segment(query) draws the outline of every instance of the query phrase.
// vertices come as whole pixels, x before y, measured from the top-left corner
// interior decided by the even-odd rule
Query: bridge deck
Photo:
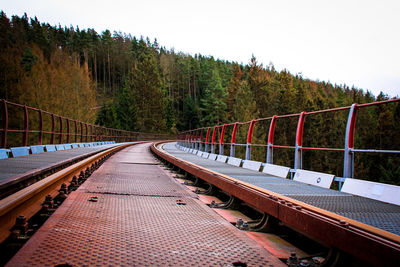
[[[263,173],[234,166],[220,162],[202,158],[196,155],[179,150],[175,145],[177,143],[168,143],[163,145],[163,149],[172,155],[195,164],[220,173],[274,192],[308,204],[340,215],[375,227],[395,234],[400,235],[400,206],[386,203],[366,198],[302,183],[295,181],[267,175]]]
[[[3,189],[11,184],[17,183],[55,168],[92,155],[99,152],[116,145],[117,144],[109,144],[93,147],[84,147],[65,150],[47,152],[34,154],[13,158],[0,159],[0,190]]]
[[[235,262],[244,262],[251,266],[285,266],[280,261],[244,233],[233,226],[204,204],[198,200],[196,195],[180,184],[154,160],[149,151],[149,144],[139,144],[116,153],[109,159],[76,191],[72,192],[66,200],[15,256],[7,266],[24,266],[69,264],[69,266],[98,265],[141,266],[227,266]]]

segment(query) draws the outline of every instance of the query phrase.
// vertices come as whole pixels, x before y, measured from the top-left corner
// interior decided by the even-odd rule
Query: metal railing
[[[118,129],[108,128],[76,120],[62,116],[36,108],[7,101],[3,99],[0,102],[0,148],[7,148],[13,146],[23,146],[49,144],[59,144],[77,142],[85,142],[108,141],[124,142],[142,140],[152,140],[169,139],[174,138],[166,134],[147,133],[127,131]]]
[[[237,122],[233,123],[200,128],[179,133],[178,137],[181,143],[187,147],[202,151],[214,153],[218,147],[218,154],[224,155],[224,146],[230,146],[229,156],[235,157],[236,147],[245,147],[244,160],[251,160],[252,156],[252,148],[257,147],[262,147],[266,148],[265,163],[274,164],[274,148],[294,150],[293,157],[293,170],[299,169],[303,169],[303,151],[330,151],[343,153],[343,177],[338,177],[337,181],[341,181],[345,178],[354,178],[354,157],[355,153],[390,153],[399,154],[400,150],[389,150],[375,149],[355,148],[355,139],[357,115],[359,110],[368,107],[400,102],[400,99],[391,99],[389,100],[363,104],[354,104],[350,106],[300,113],[283,115],[275,115],[271,117],[255,119],[247,122]],[[347,120],[344,135],[344,147],[315,147],[303,145],[303,139],[306,119],[319,114],[334,113],[348,111]],[[277,122],[291,118],[297,119],[296,129],[294,137],[294,144],[275,144],[274,139],[276,130]],[[254,129],[259,123],[269,122],[268,130],[265,134],[264,143],[253,143],[253,137]],[[239,129],[245,127],[246,129],[241,132],[247,135],[242,137],[243,143],[237,142]],[[230,133],[229,140],[226,139],[227,128],[232,128]],[[318,136],[312,136],[312,138],[318,138]]]

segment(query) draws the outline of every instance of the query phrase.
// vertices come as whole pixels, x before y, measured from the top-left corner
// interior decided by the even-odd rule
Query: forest
[[[36,107],[65,116],[113,128],[136,131],[174,134],[185,130],[239,121],[243,122],[258,118],[338,107],[389,99],[384,93],[376,96],[355,87],[305,79],[301,74],[292,74],[287,70],[277,71],[272,64],[265,66],[259,63],[254,55],[250,58],[248,64],[243,64],[217,59],[210,55],[188,54],[166,48],[154,40],[142,36],[136,37],[125,33],[105,31],[98,33],[93,29],[79,29],[79,27],[53,26],[26,15],[8,18],[5,12],[0,12],[0,98]],[[363,148],[400,149],[400,104],[393,104],[369,108],[360,113],[355,146]],[[400,162],[398,157],[378,155],[356,157],[357,176],[400,185]],[[332,147],[343,147],[343,134],[347,116],[347,112],[318,117],[306,122],[313,125],[312,135],[322,137],[304,141],[309,146]],[[306,165],[304,168],[334,173],[340,176],[342,156],[329,154],[335,152],[316,152],[308,156],[310,162],[318,158],[318,164]],[[294,137],[283,129],[281,134],[276,134],[278,144],[293,145]],[[291,151],[278,152],[276,164],[291,165]],[[255,142],[264,143],[267,126],[263,125],[255,135]],[[254,157],[261,160],[265,151],[260,150]],[[288,122],[286,129],[292,124],[297,122]]]

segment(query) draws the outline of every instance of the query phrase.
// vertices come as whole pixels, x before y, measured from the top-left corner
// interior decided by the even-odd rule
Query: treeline
[[[2,11],[0,18],[0,98],[39,107],[53,112],[115,128],[151,132],[175,133],[179,131],[218,124],[240,121],[246,121],[256,118],[324,109],[388,99],[383,93],[376,97],[370,93],[353,87],[305,79],[300,75],[294,75],[285,70],[277,71],[272,64],[263,67],[253,56],[247,65],[221,60],[199,54],[189,55],[160,46],[157,41],[142,37],[134,37],[123,33],[106,31],[98,33],[93,29],[82,30],[77,27],[52,26],[27,17],[13,16],[10,20]],[[358,147],[370,148],[373,143],[378,149],[398,148],[400,108],[397,104],[370,108],[360,112],[356,141]],[[304,146],[331,147],[342,148],[347,112],[340,112],[309,117],[306,121]],[[385,180],[397,183],[400,170],[397,158],[389,159],[382,156],[365,157],[360,156],[355,159],[360,175],[376,180]],[[329,152],[311,153],[305,153],[305,168],[341,175],[342,154],[333,155]],[[276,144],[293,146],[296,120],[289,120],[277,125]],[[292,151],[276,150],[275,163],[292,166]],[[265,143],[268,122],[256,128],[254,142]],[[255,159],[264,160],[265,148],[256,148]],[[246,130],[243,126],[239,135],[243,136]]]

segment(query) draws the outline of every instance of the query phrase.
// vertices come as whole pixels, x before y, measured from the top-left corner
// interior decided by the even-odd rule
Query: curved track
[[[386,265],[396,265],[400,254],[400,236],[376,228],[316,207],[253,185],[192,163],[169,153],[161,147],[166,142],[160,142],[150,147],[156,155],[184,171],[196,177],[233,196],[267,214],[277,219],[282,223],[320,242],[325,245],[349,254],[366,262],[377,266]]]

